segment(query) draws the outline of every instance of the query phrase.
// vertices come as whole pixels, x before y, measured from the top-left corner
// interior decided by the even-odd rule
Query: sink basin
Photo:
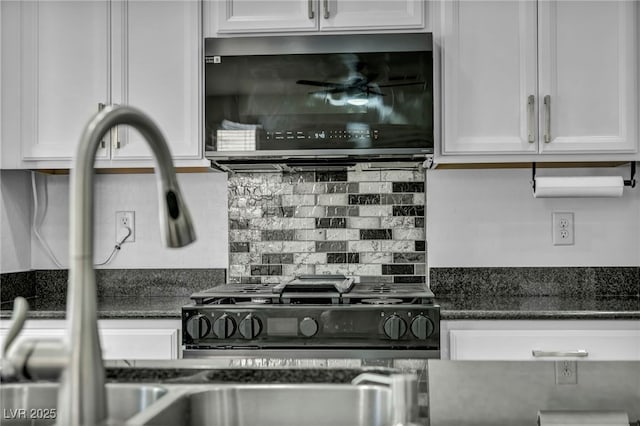
[[[365,425],[369,426],[390,425],[392,417],[391,394],[389,388],[377,386],[359,386],[336,384],[313,384],[271,385],[239,385],[185,393],[174,399],[168,398],[159,402],[131,420],[133,424],[191,426],[205,425],[212,426],[298,426],[302,424],[310,426],[348,425],[352,426]]]
[[[2,415],[1,422],[3,426],[30,425],[51,425],[55,424],[58,388],[57,384],[53,383],[6,384],[0,387],[0,399],[2,407]],[[109,418],[115,422],[121,422],[133,416],[146,408],[167,393],[165,388],[155,386],[128,384],[107,384],[107,399]]]

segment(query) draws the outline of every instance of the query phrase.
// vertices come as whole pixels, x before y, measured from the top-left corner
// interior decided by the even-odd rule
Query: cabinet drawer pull
[[[589,353],[583,349],[568,351],[550,351],[536,350],[532,350],[532,355],[535,357],[588,357]]]
[[[545,114],[545,125],[544,142],[548,144],[551,140],[551,133],[550,135],[551,128],[550,119],[551,121],[550,102],[550,95],[546,95],[544,98]]]
[[[527,99],[527,108],[528,116],[527,121],[528,143],[535,143],[535,136],[533,128],[533,124],[535,119],[535,113],[534,109],[535,99],[534,95],[529,95]]]
[[[324,12],[324,19],[329,19],[330,15],[329,8],[329,1],[327,0],[323,0]]]
[[[314,0],[308,0],[308,18],[312,20],[313,18],[314,20],[315,14],[313,8],[313,4]]]

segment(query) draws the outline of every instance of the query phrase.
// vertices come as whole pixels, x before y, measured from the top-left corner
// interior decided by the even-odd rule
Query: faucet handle
[[[27,300],[22,297],[16,297],[14,301],[13,311],[11,319],[12,322],[8,333],[4,342],[2,350],[3,356],[6,356],[9,348],[13,342],[23,329],[29,307]]]

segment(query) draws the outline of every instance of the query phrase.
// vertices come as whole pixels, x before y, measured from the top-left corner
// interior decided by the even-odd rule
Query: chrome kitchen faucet
[[[189,244],[195,240],[190,215],[182,199],[168,146],[158,127],[143,112],[128,106],[108,106],[94,115],[86,126],[81,137],[71,173],[70,216],[70,260],[67,302],[67,333],[65,342],[45,340],[23,340],[19,344],[11,345],[25,322],[27,305],[23,300],[17,300],[14,307],[13,324],[4,346],[3,376],[21,376],[28,379],[47,378],[56,378],[61,372],[57,424],[68,426],[96,425],[106,421],[105,376],[97,324],[97,295],[93,265],[94,170],[95,154],[103,138],[112,127],[119,125],[130,125],[139,131],[150,146],[156,161],[156,170],[159,174],[158,181],[161,231],[168,247],[181,247]]]

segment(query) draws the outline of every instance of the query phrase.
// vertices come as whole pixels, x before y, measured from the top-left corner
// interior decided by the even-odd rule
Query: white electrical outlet
[[[116,211],[116,242],[121,241],[129,232],[127,228],[131,229],[131,235],[127,238],[125,242],[135,242],[135,211]]]
[[[555,361],[555,372],[556,384],[577,384],[577,362],[572,360],[565,360],[563,361]]]
[[[574,213],[570,212],[552,212],[552,235],[553,245],[574,245]]]

